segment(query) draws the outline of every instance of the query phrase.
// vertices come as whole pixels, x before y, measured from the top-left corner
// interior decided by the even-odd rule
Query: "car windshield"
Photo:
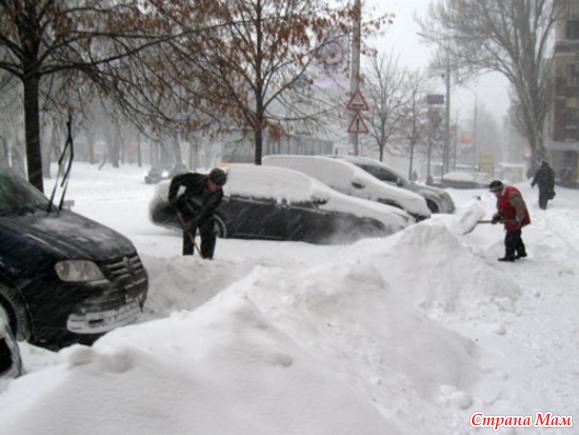
[[[395,183],[399,177],[398,176],[383,169],[374,165],[356,164],[361,168],[375,177],[382,181],[391,182]]]
[[[43,194],[13,172],[5,169],[0,169],[0,215],[18,215],[36,212],[40,210],[47,210],[49,201]]]

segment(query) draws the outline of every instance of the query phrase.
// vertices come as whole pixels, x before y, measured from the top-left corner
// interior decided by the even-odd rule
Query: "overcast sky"
[[[387,53],[391,51],[400,56],[400,63],[411,68],[426,68],[431,60],[435,49],[420,42],[420,38],[416,33],[420,30],[414,19],[415,14],[421,17],[426,16],[430,0],[366,0],[365,5],[366,12],[370,13],[374,10],[382,12],[390,12],[396,15],[393,23],[375,45],[378,49]],[[453,85],[451,97],[451,110],[456,117],[456,110],[460,111],[459,117],[461,120],[472,119],[476,93],[479,110],[484,110],[493,114],[498,122],[502,122],[502,118],[506,113],[509,106],[509,84],[500,74],[488,74],[467,85],[475,91],[470,91],[463,86],[459,87]],[[441,78],[439,92],[444,93],[444,83]]]

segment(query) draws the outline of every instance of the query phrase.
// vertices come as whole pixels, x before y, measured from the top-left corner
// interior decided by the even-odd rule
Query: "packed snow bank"
[[[264,434],[319,434],[336,435],[357,433],[382,435],[400,433],[392,422],[385,419],[364,396],[348,387],[273,325],[249,299],[228,291],[195,311],[177,313],[170,318],[115,330],[92,347],[74,346],[61,353],[63,363],[55,368],[27,376],[13,382],[8,393],[0,396],[3,435],[19,434],[36,435],[71,433],[87,435],[98,434],[146,435],[173,434]]]
[[[302,271],[274,270],[270,268],[259,268],[231,289],[248,295],[275,324],[305,349],[322,360],[324,365],[340,375],[346,382],[369,396],[384,415],[393,417],[405,428],[416,425],[417,414],[430,424],[420,425],[420,434],[438,434],[440,427],[450,428],[456,426],[451,415],[455,406],[466,407],[473,401],[467,392],[470,385],[477,377],[477,347],[475,343],[429,319],[417,309],[409,305],[394,291],[373,266],[362,262],[348,260],[338,263],[330,263]],[[442,398],[451,395],[461,397],[461,403],[442,404]]]
[[[372,239],[360,241],[351,248],[348,255],[352,258],[364,258],[378,270],[395,292],[415,306],[419,306],[435,318],[454,313],[459,315],[480,314],[480,310],[487,310],[493,306],[499,310],[514,311],[514,304],[522,291],[517,284],[502,268],[493,267],[482,261],[475,252],[448,229],[448,225],[439,221],[426,221],[408,228],[384,240]],[[445,216],[444,219],[453,220],[453,216]]]

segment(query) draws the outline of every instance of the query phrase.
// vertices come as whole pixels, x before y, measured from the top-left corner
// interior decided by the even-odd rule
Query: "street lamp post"
[[[445,104],[445,133],[443,155],[443,174],[449,172],[450,152],[450,92],[451,88],[450,77],[450,61],[447,56],[445,76],[446,95]]]
[[[477,126],[478,120],[478,96],[477,92],[473,89],[467,87],[465,88],[473,93],[474,98],[473,121],[473,125],[472,129],[473,135],[473,165],[476,171],[478,169],[479,161],[478,137],[477,138],[478,132],[477,133],[478,124]]]

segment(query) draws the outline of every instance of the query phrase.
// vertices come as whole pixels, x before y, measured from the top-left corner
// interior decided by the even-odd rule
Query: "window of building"
[[[569,40],[579,40],[579,20],[570,20],[572,21],[567,21],[566,32],[566,39]]]

